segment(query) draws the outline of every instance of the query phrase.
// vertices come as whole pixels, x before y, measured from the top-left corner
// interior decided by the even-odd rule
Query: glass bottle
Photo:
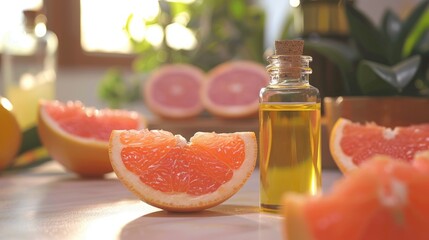
[[[4,94],[14,106],[13,110],[22,129],[24,130],[33,126],[36,124],[38,104],[39,99],[55,99],[55,93],[56,70],[58,41],[56,35],[46,29],[46,16],[35,10],[24,10],[24,28],[17,28],[5,38],[2,59],[3,86]]]
[[[267,71],[270,76],[270,84],[260,91],[259,127],[260,177],[260,207],[262,211],[277,212],[281,207],[282,195],[287,192],[294,192],[315,195],[321,190],[321,176],[320,131],[321,107],[319,90],[309,84],[309,75],[313,72],[308,63],[313,59],[309,56],[272,55],[268,59]],[[294,62],[300,63],[295,67]]]

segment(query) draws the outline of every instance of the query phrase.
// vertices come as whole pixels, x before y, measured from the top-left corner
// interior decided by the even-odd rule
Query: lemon
[[[9,166],[16,155],[19,149],[22,139],[22,135],[21,130],[15,117],[12,112],[12,105],[8,99],[0,96],[0,170],[2,170]]]

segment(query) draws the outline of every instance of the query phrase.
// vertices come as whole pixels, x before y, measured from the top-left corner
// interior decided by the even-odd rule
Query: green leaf
[[[98,87],[98,94],[101,100],[106,101],[110,108],[120,108],[125,103],[131,102],[136,100],[140,97],[139,88],[140,83],[138,79],[132,79],[127,82],[123,77],[121,73],[118,69],[111,69],[105,74]]]
[[[414,54],[420,54],[424,56],[429,56],[429,31],[426,31],[420,38],[420,39],[415,48]]]
[[[357,79],[359,87],[364,95],[374,95],[372,96],[381,95],[385,96],[392,95],[396,95],[397,91],[395,88],[385,81],[380,78],[367,63],[368,61],[364,60],[359,63],[357,70]]]
[[[350,34],[351,36],[364,58],[373,61],[384,63],[389,63],[386,55],[387,51],[387,46],[386,42],[388,41],[381,32],[379,32],[372,22],[363,14],[359,11],[351,4],[345,4],[346,15],[348,20]]]
[[[399,17],[399,16],[389,9],[390,10],[386,10],[383,16],[382,20],[382,24],[381,28],[386,37],[387,38],[391,39],[395,39],[397,38],[400,31],[402,22],[401,21]]]
[[[36,125],[34,126],[29,128],[23,131],[22,136],[22,142],[20,148],[18,152],[18,155],[26,152],[33,149],[43,146],[40,139],[38,132],[37,126]]]
[[[390,10],[386,10],[383,16],[382,21],[381,30],[385,37],[385,39],[389,39],[391,40],[386,42],[388,51],[387,52],[388,63],[391,64],[395,64],[397,60],[395,59],[398,52],[398,49],[394,48],[396,47],[394,43],[396,41],[401,30],[401,25],[402,23],[400,19],[394,12]]]
[[[144,73],[150,72],[166,60],[166,53],[162,51],[157,52],[153,51],[148,51],[143,54],[138,55],[136,59],[134,61],[132,66],[134,71]]]
[[[305,40],[305,48],[310,49],[317,52],[321,54],[337,66],[341,73],[342,78],[344,82],[345,89],[348,93],[353,94],[357,87],[357,84],[355,80],[354,73],[355,70],[354,67],[359,57],[359,56],[355,49],[344,43],[332,40],[327,39],[323,39],[313,40]]]
[[[412,81],[418,69],[420,64],[421,58],[420,56],[414,56],[392,67],[381,64],[375,62],[364,60],[359,63],[357,74],[358,81],[359,85],[364,93],[369,94],[386,94],[401,93],[404,88]]]
[[[429,27],[429,11],[428,7],[429,5],[429,1],[422,1],[409,16],[404,23],[403,32],[401,36],[402,45],[400,49],[402,48],[401,57],[405,57],[409,56],[413,54],[413,50],[415,51],[419,49],[415,49],[422,45],[421,39],[426,37]]]
[[[241,20],[243,19],[245,15],[246,7],[245,2],[242,0],[230,0],[228,4],[230,14],[237,20]]]

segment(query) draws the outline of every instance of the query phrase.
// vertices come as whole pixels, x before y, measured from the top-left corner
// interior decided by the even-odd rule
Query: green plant
[[[124,29],[127,34],[136,55],[132,68],[136,74],[143,75],[163,64],[174,63],[187,63],[192,64],[206,71],[223,62],[233,59],[244,59],[263,63],[264,45],[263,47],[265,16],[264,11],[252,0],[197,0],[190,4],[182,3],[178,1],[159,1],[160,7],[160,13],[153,19],[140,19],[131,13],[126,23]],[[169,24],[179,23],[194,33],[197,43],[194,49],[176,49],[169,45],[165,33],[160,45],[155,45],[147,38],[137,40],[133,37],[131,23],[136,20],[142,21],[145,28],[153,26],[161,27],[164,34]],[[129,84],[116,70],[107,73],[99,88],[99,97],[113,107],[119,107],[128,102],[135,100],[135,92],[127,93],[136,87]],[[183,36],[175,36],[176,39]],[[129,95],[134,96],[129,99]]]
[[[114,108],[121,108],[125,104],[136,100],[140,98],[139,84],[139,80],[135,78],[129,79],[124,78],[120,70],[114,68],[110,68],[106,73],[101,80],[100,84],[98,88],[98,96],[107,103],[109,107]]]
[[[137,57],[133,65],[135,72],[148,72],[162,64],[169,63],[189,63],[198,66],[204,70],[208,70],[217,65],[225,61],[236,58],[246,59],[261,62],[263,61],[264,15],[262,9],[255,4],[253,0],[198,0],[190,4],[172,1],[160,1],[160,14],[151,21],[143,20],[146,27],[157,25],[161,26],[165,34],[168,25],[179,21],[175,20],[180,16],[185,16],[189,18],[180,24],[194,32],[197,43],[196,47],[190,50],[176,49],[169,45],[165,35],[160,46],[155,46],[146,38],[139,40],[135,40],[132,36],[130,26],[130,22],[136,17],[130,14],[125,28]],[[178,39],[182,36],[174,36]]]
[[[318,52],[337,65],[341,73],[344,87],[344,95],[356,96],[361,95],[386,96],[395,95],[418,96],[429,96],[429,1],[425,0],[416,7],[405,20],[401,21],[399,17],[389,10],[385,12],[380,27],[375,26],[365,15],[351,4],[344,4],[346,16],[348,21],[351,43],[345,43],[327,39],[308,40],[305,44],[307,48]]]

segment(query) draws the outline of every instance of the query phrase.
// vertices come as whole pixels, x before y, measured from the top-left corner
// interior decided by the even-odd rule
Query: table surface
[[[257,168],[249,180],[237,194],[222,204],[201,212],[189,214],[170,213],[151,206],[139,200],[123,186],[113,173],[109,174],[103,179],[82,179],[73,174],[65,172],[58,163],[51,161],[40,166],[24,171],[8,173],[0,175],[0,239],[102,239],[194,239],[271,239],[282,239],[282,225],[283,218],[279,215],[260,212],[258,206],[259,192],[259,173]],[[323,189],[325,193],[342,174],[335,170],[323,170]]]

